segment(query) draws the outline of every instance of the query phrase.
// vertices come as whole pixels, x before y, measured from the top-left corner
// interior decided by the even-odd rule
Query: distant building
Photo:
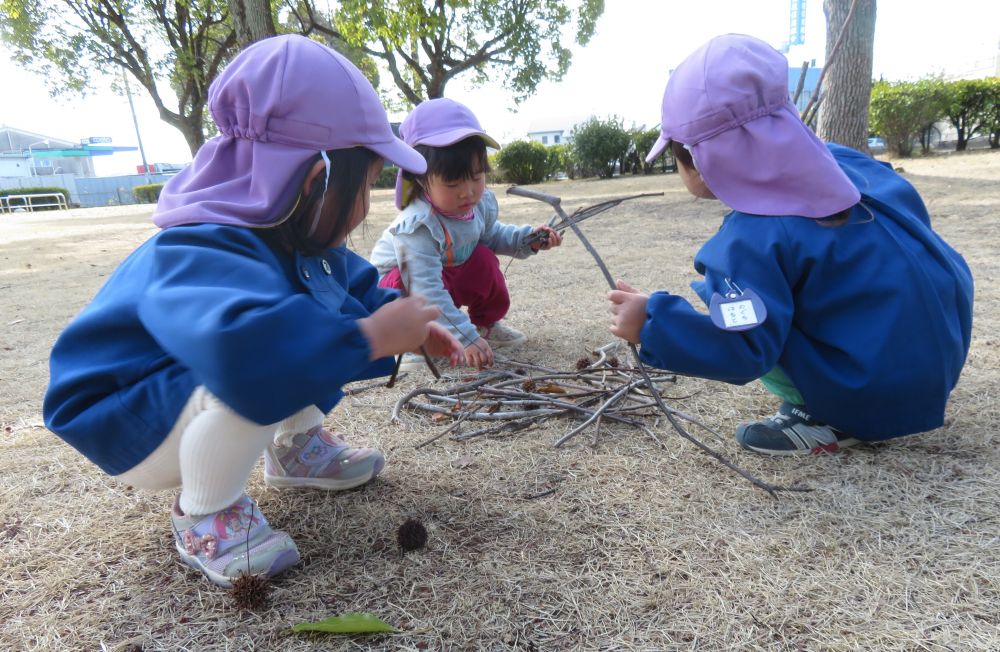
[[[124,151],[136,151],[136,147],[110,145],[110,138],[93,137],[74,142],[11,127],[0,125],[0,177],[40,177],[56,175],[66,175],[85,178],[96,177],[92,158]]]
[[[576,123],[575,121],[551,119],[549,120],[540,120],[535,122],[530,125],[527,134],[528,139],[536,141],[547,146],[566,144],[572,141],[572,130]]]
[[[55,174],[71,174],[84,177],[95,177],[92,159],[87,156],[52,156],[53,153],[78,147],[77,143],[28,131],[0,125],[0,177],[13,177],[47,176]]]

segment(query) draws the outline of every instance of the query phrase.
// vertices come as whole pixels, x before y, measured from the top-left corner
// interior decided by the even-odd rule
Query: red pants
[[[504,317],[509,310],[510,298],[505,279],[500,269],[499,261],[494,252],[485,245],[478,244],[468,259],[462,264],[452,267],[444,267],[442,271],[442,280],[456,307],[468,306],[468,311],[471,322],[476,326],[489,327]],[[395,267],[380,280],[379,287],[398,289],[403,289],[399,269]]]

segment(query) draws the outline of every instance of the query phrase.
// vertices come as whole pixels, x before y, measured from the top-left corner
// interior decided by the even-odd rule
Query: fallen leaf
[[[475,458],[470,454],[466,454],[453,462],[453,466],[460,469],[464,469],[472,466],[475,462]]]
[[[334,616],[320,621],[308,623],[298,623],[290,628],[295,632],[312,631],[336,634],[346,634],[369,633],[396,632],[397,630],[372,614],[364,613],[347,613],[339,616]]]
[[[542,393],[559,394],[565,394],[567,390],[555,384],[547,383],[548,384],[539,385],[535,391]]]
[[[441,422],[449,420],[450,416],[446,414],[442,413],[436,413],[431,416],[431,420],[437,423],[441,423]]]

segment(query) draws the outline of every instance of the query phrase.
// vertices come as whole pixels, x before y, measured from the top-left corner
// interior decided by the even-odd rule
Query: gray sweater
[[[408,268],[408,291],[413,294],[420,294],[441,310],[440,324],[448,330],[466,347],[480,336],[464,311],[457,309],[442,282],[442,271],[446,261],[446,228],[452,242],[454,267],[467,260],[477,245],[482,243],[499,255],[525,258],[535,253],[522,242],[535,228],[530,225],[517,226],[500,223],[498,219],[498,206],[494,194],[487,190],[474,208],[473,219],[466,221],[440,216],[422,199],[416,199],[403,209],[375,244],[370,259],[382,278],[399,265],[400,251],[404,249]]]

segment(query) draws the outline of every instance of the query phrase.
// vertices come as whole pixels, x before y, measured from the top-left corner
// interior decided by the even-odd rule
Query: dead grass
[[[146,214],[123,216],[82,212],[53,219],[0,217],[0,429],[0,648],[38,650],[362,650],[656,650],[683,649],[819,650],[1000,650],[1000,438],[997,434],[1000,355],[993,325],[1000,316],[997,211],[1000,205],[1000,152],[904,162],[908,176],[927,198],[939,231],[967,257],[977,279],[975,331],[968,364],[941,430],[837,455],[790,461],[741,454],[731,440],[723,449],[747,469],[772,483],[807,483],[814,492],[770,499],[658,425],[666,451],[638,431],[606,425],[596,448],[581,436],[562,449],[551,448],[566,421],[508,436],[412,447],[443,427],[412,413],[399,426],[386,423],[391,406],[402,393],[430,380],[412,373],[394,390],[378,389],[347,398],[329,418],[355,440],[380,446],[390,458],[384,478],[360,490],[340,494],[266,489],[257,471],[249,487],[273,525],[289,530],[303,553],[303,563],[274,583],[269,609],[255,613],[238,612],[229,596],[178,562],[166,517],[172,495],[140,493],[109,479],[41,426],[40,404],[47,378],[47,354],[55,337],[123,257],[153,231]],[[617,195],[664,190],[666,197],[632,202],[587,222],[585,230],[614,273],[644,288],[667,288],[693,299],[691,259],[700,244],[717,228],[720,206],[687,198],[674,175],[547,184],[571,209]],[[532,337],[517,357],[569,369],[583,353],[608,341],[604,280],[580,244],[568,237],[562,249],[507,268],[514,303],[509,319]],[[674,404],[728,434],[741,419],[771,413],[775,404],[762,389],[680,379]],[[370,611],[402,630],[397,635],[343,639],[289,634],[290,625],[349,611]],[[430,534],[427,548],[401,556],[395,530],[408,516],[422,520]],[[537,223],[549,217],[538,202],[499,196],[504,221]],[[367,236],[354,239],[364,252],[393,214],[389,192],[378,193]],[[550,496],[525,499],[553,487]]]

